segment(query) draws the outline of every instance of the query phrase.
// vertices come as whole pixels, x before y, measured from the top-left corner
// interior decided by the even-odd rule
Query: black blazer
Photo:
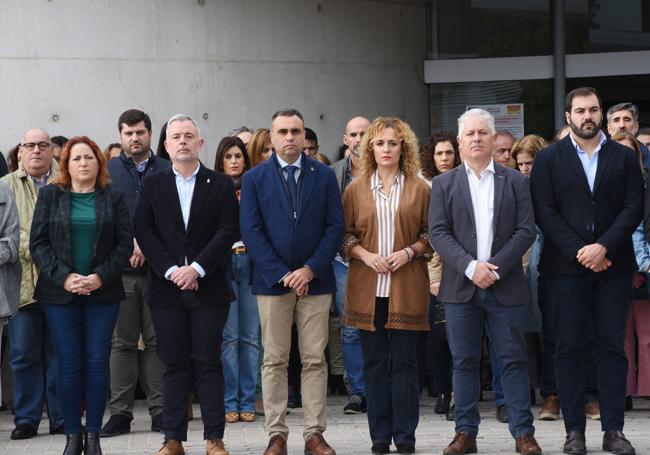
[[[604,142],[599,153],[593,194],[589,187],[586,175],[571,139],[568,135],[566,138],[540,151],[536,156],[531,176],[532,194],[536,220],[544,235],[544,243],[539,266],[541,273],[580,274],[588,270],[577,261],[576,256],[579,249],[588,244],[599,243],[608,249],[607,257],[612,261],[612,266],[604,272],[610,274],[625,274],[634,272],[637,268],[632,241],[632,234],[642,220],[644,187],[640,164],[634,151],[611,140]]]
[[[451,171],[433,178],[429,210],[429,237],[432,247],[442,258],[444,264],[438,298],[443,303],[462,303],[470,301],[477,287],[464,274],[468,264],[477,257],[476,225],[467,173],[465,165],[460,165]],[[499,267],[498,272],[500,278],[491,288],[500,303],[506,305],[526,304],[529,299],[528,289],[522,267],[522,257],[535,239],[535,226],[528,179],[518,172],[495,164],[494,186],[493,239],[489,262]]]
[[[60,304],[69,303],[75,295],[63,289],[64,281],[73,270],[71,233],[71,198],[70,191],[61,189],[57,186],[50,184],[40,189],[36,204],[31,228],[30,249],[33,260],[39,271],[34,297],[39,302]],[[94,300],[113,303],[118,303],[126,297],[121,278],[122,270],[128,262],[133,249],[133,234],[129,215],[122,193],[112,191],[109,185],[105,188],[96,188],[95,208],[96,212],[96,227],[95,252],[91,267],[93,273],[99,274],[103,286],[91,294]]]
[[[233,299],[225,267],[230,257],[232,244],[239,239],[238,213],[239,209],[232,180],[223,174],[212,171],[201,165],[196,177],[187,230],[185,228],[173,170],[169,168],[147,176],[143,180],[136,204],[134,223],[135,237],[149,264],[146,292],[146,301],[150,306],[165,307],[174,305],[183,292],[198,305],[226,305]],[[163,275],[171,266],[184,266],[187,258],[187,265],[195,261],[206,271],[205,277],[199,279],[199,291],[182,291]]]

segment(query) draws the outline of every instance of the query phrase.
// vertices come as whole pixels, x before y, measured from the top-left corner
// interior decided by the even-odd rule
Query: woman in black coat
[[[71,139],[62,152],[60,162],[60,175],[49,185],[41,189],[34,212],[30,242],[30,251],[39,272],[34,299],[42,302],[52,342],[58,356],[57,386],[63,412],[67,439],[64,455],[78,455],[85,449],[85,454],[101,454],[99,437],[108,387],[108,364],[112,335],[118,313],[119,302],[125,298],[121,277],[122,270],[126,267],[133,248],[133,237],[131,221],[121,193],[110,190],[110,179],[103,154],[95,142],[84,136]],[[86,403],[86,436],[82,439],[82,397]]]

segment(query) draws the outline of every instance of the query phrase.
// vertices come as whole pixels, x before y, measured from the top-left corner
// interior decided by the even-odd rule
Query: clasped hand
[[[364,263],[378,274],[387,274],[396,271],[410,261],[410,258],[408,254],[405,250],[400,250],[390,254],[389,256],[385,257],[379,254],[369,253],[364,258]]]
[[[198,290],[199,286],[198,282],[199,274],[194,268],[189,265],[180,267],[172,273],[170,277],[171,281],[178,286],[181,290],[190,291],[194,291]]]
[[[497,274],[498,266],[495,265],[488,262],[478,261],[475,268],[474,273],[472,277],[472,282],[477,286],[482,289],[486,289],[493,285],[497,280]]]
[[[309,288],[309,282],[313,279],[314,275],[313,271],[308,266],[304,266],[301,268],[293,271],[286,276],[283,280],[284,286],[295,290],[297,296],[300,297],[308,294]]]
[[[98,289],[102,286],[102,281],[98,274],[91,274],[87,276],[75,273],[70,273],[64,282],[64,289],[69,292],[79,295],[90,295],[94,291]]]
[[[593,244],[590,244],[583,247],[578,251],[576,257],[580,264],[589,269],[595,272],[600,272],[605,270],[613,264],[606,256],[607,252],[607,248],[597,242]]]

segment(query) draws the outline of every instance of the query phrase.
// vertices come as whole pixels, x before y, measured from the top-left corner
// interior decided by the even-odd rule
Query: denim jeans
[[[349,390],[351,394],[365,395],[363,371],[363,356],[358,329],[341,324],[341,346],[347,377]],[[341,318],[344,314],[344,308],[348,270],[347,266],[336,260],[333,263],[337,291],[335,297],[336,309]]]
[[[58,365],[57,383],[67,434],[81,433],[82,400],[86,402],[86,428],[88,432],[100,432],[109,386],[109,374],[108,370],[112,336],[119,309],[118,303],[102,303],[93,301],[92,297],[76,297],[70,304],[47,304],[43,305],[50,332],[51,342],[57,353]]]
[[[366,388],[367,408],[370,435],[373,444],[388,443],[393,440],[396,445],[401,444],[415,445],[415,433],[419,420],[419,390],[416,351],[420,331],[386,329],[388,314],[388,298],[377,297],[375,307],[375,332],[360,330],[361,342],[364,355],[364,376]]]
[[[225,412],[255,411],[255,394],[257,382],[259,347],[259,316],[256,299],[251,292],[250,280],[251,272],[251,261],[248,254],[231,254],[232,286],[237,300],[231,302],[227,321],[224,329],[221,358],[223,366],[225,383]]]
[[[525,305],[506,306],[499,303],[491,290],[483,290],[477,288],[471,300],[465,303],[445,304],[447,333],[453,361],[453,384],[455,400],[455,412],[456,432],[464,431],[473,436],[477,434],[480,421],[478,403],[480,387],[479,368],[484,327],[487,327],[499,365],[505,403],[508,407],[510,432],[515,438],[527,433],[534,433],[533,417],[530,411],[530,385],[527,367],[527,353],[524,335]]]
[[[494,396],[496,406],[501,406],[505,404],[504,394],[503,391],[503,387],[501,382],[500,367],[497,354],[488,331],[489,347],[489,353],[492,375],[492,385]]]
[[[10,343],[9,360],[13,378],[13,403],[15,416],[14,421],[16,425],[26,423],[37,429],[41,420],[45,395],[47,393],[48,416],[50,421],[50,428],[55,428],[63,425],[63,419],[56,390],[57,361],[55,352],[48,338],[48,327],[43,310],[43,305],[37,302],[21,308],[9,322],[9,337]]]

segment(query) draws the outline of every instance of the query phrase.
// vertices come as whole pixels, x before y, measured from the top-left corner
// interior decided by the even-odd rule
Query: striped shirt
[[[399,171],[387,195],[382,191],[383,183],[375,170],[371,178],[371,189],[376,206],[378,226],[378,254],[383,257],[387,257],[392,254],[395,240],[396,220],[397,213],[404,181],[404,175]],[[391,278],[391,273],[386,274],[378,274],[376,292],[376,297],[389,297]]]

